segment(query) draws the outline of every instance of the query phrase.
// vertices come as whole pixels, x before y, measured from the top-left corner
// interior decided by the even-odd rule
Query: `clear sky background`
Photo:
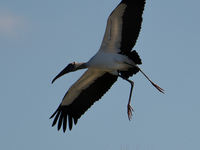
[[[0,7],[0,121],[0,150],[53,150],[57,149],[76,150],[169,150],[198,150],[200,146],[200,66],[200,27],[200,0],[194,0],[190,1],[182,0],[165,1],[161,0],[147,0],[143,17],[142,29],[135,48],[142,59],[143,64],[140,66],[151,79],[165,90],[165,94],[158,92],[141,73],[129,78],[135,82],[131,104],[134,109],[132,121],[127,120],[127,105],[130,87],[129,83],[119,78],[109,91],[85,113],[71,131],[57,131],[57,127],[51,127],[52,122],[49,118],[59,105],[66,91],[81,75],[85,71],[79,71],[65,75],[59,79],[52,85],[50,81],[69,63],[74,61],[84,62],[90,59],[99,49],[104,33],[108,16],[121,0],[87,0],[81,1],[59,0],[36,0],[32,1],[22,0],[0,0]]]

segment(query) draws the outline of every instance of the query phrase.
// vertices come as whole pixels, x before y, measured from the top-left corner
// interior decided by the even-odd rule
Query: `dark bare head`
[[[65,74],[66,74],[70,72],[76,71],[76,70],[88,68],[87,67],[85,63],[81,63],[73,62],[69,64],[52,80],[52,85],[54,81]]]

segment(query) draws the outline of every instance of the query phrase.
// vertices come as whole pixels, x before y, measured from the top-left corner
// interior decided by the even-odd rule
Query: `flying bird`
[[[131,86],[130,94],[127,107],[128,119],[131,120],[133,108],[130,106],[132,91],[134,82],[128,79],[129,77],[138,72],[141,71],[145,76],[160,92],[164,93],[164,90],[150,80],[147,76],[141,69],[138,65],[142,64],[140,57],[136,51],[132,49],[136,43],[140,30],[141,30],[142,16],[145,4],[145,0],[122,0],[110,15],[107,21],[106,31],[105,32],[102,43],[99,50],[89,61],[82,63],[73,62],[69,64],[53,79],[52,83],[57,79],[63,75],[67,73],[81,69],[88,68],[86,72],[71,86],[65,95],[61,103],[53,114],[50,118],[54,118],[52,125],[53,127],[58,121],[58,131],[62,126],[65,133],[67,126],[67,121],[70,130],[72,129],[73,123],[76,125],[80,117],[97,101],[106,93],[117,80],[119,76],[120,77],[129,82]]]

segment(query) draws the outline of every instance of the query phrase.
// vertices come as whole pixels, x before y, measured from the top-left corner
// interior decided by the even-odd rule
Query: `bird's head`
[[[86,64],[85,63],[81,63],[73,62],[69,64],[52,80],[52,85],[54,81],[60,77],[70,72],[76,71],[77,70],[86,68]]]

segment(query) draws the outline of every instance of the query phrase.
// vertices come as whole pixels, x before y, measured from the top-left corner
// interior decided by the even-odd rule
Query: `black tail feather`
[[[136,65],[138,65],[142,64],[141,59],[137,52],[135,50],[133,51],[129,52],[131,53],[125,54],[134,62],[135,62]],[[130,68],[126,71],[120,71],[120,72],[122,76],[128,78],[134,74],[135,74],[140,71],[139,70],[136,66],[135,68]]]
[[[127,55],[132,61],[133,61],[137,64],[139,65],[142,64],[141,59],[139,55],[136,51],[137,50],[134,50]]]

